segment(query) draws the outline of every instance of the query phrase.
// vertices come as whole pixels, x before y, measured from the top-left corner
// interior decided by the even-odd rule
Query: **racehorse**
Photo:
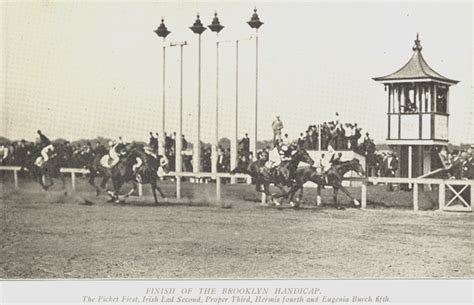
[[[334,203],[337,209],[343,210],[344,208],[339,205],[337,198],[338,191],[340,190],[348,196],[353,202],[355,206],[360,206],[360,203],[354,198],[352,196],[342,184],[343,177],[348,171],[353,171],[362,176],[365,176],[365,172],[361,164],[358,159],[354,158],[353,160],[346,161],[342,161],[336,165],[332,165],[330,169],[325,173],[319,173],[315,167],[308,166],[297,168],[295,175],[295,183],[288,194],[290,198],[290,205],[298,206],[303,195],[303,186],[308,180],[317,184],[317,205],[321,205],[321,188],[327,185],[332,186],[333,190],[333,197]],[[299,189],[300,193],[296,205],[293,204],[293,200],[294,196]]]
[[[39,158],[43,158],[40,155],[41,150],[39,148],[33,151],[32,152],[31,157],[26,160],[24,167],[27,168],[33,177],[33,178],[37,180],[44,190],[48,190],[52,186],[54,185],[54,179],[59,178],[62,183],[62,189],[66,189],[64,176],[60,170],[64,163],[64,153],[63,146],[59,144],[54,144],[54,150],[52,154],[49,158],[44,164],[40,164]],[[49,179],[50,184],[46,184]]]
[[[237,168],[230,172],[231,174],[238,173],[236,172],[249,174],[254,180],[256,187],[256,191],[265,193],[276,205],[281,205],[274,197],[287,197],[288,193],[285,193],[284,186],[292,187],[294,183],[293,181],[296,170],[300,162],[308,163],[313,166],[314,162],[305,149],[301,148],[297,148],[294,152],[290,160],[281,162],[279,166],[270,169],[264,164],[266,163],[264,159],[254,161],[246,168]],[[270,194],[269,187],[271,183],[278,187],[281,193],[277,194]]]
[[[165,173],[169,171],[167,157],[159,156],[154,156],[145,152],[142,146],[133,145],[118,147],[120,158],[119,162],[111,168],[102,166],[101,160],[105,153],[97,154],[89,167],[90,174],[89,183],[96,189],[96,195],[100,195],[100,189],[96,186],[94,181],[96,176],[104,176],[100,185],[115,203],[119,203],[119,193],[122,186],[129,181],[132,185],[132,190],[125,195],[125,198],[129,197],[137,188],[137,183],[150,184],[154,198],[155,204],[158,204],[156,189],[160,193],[161,197],[166,198],[157,184],[157,172],[160,165]],[[142,164],[138,170],[134,171],[132,166],[137,162],[137,158],[141,158]],[[109,179],[112,179],[114,191],[106,189],[106,184]]]

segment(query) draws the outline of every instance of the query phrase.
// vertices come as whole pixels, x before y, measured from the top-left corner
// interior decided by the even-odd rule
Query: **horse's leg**
[[[157,191],[158,189],[158,191],[160,195],[163,199],[166,199],[166,197],[164,193],[163,193],[161,189],[158,185],[156,179],[154,182],[154,186]]]
[[[38,182],[45,191],[48,189],[45,184],[45,182],[44,175],[42,174],[39,175],[35,178],[39,181]]]
[[[49,185],[44,185],[45,190],[47,190],[54,185],[54,179],[48,174],[43,174],[44,180],[45,183],[47,179],[51,182],[50,183]]]
[[[317,188],[317,201],[316,205],[318,206],[322,205],[321,192],[321,187],[318,183]]]
[[[352,196],[348,190],[341,185],[339,187],[341,191],[349,197],[353,202],[356,207],[359,207],[360,206],[360,202],[356,199],[353,197]]]
[[[106,202],[115,202],[116,197],[118,200],[118,195],[116,196],[116,194],[114,191],[110,190],[106,187],[106,184],[110,177],[108,176],[104,176],[100,185],[104,190],[110,197],[110,199]],[[115,183],[113,179],[112,178],[112,183],[115,190]]]
[[[95,184],[95,178],[96,176],[94,170],[90,170],[90,176],[88,182],[91,186],[93,186],[96,191],[96,196],[99,196],[100,192],[100,188]]]
[[[294,207],[299,207],[300,203],[299,199],[298,201],[297,199],[296,204],[292,202],[296,193],[301,187],[302,190],[302,186],[298,184],[296,184],[292,186],[288,194],[290,201],[290,205]]]
[[[100,186],[111,198],[106,202],[114,202],[116,198],[116,193],[115,195],[114,191],[108,189],[107,184],[107,183],[110,178],[110,176],[104,176],[100,185]],[[112,182],[114,189],[115,187],[115,183],[113,179],[112,178]]]
[[[66,189],[66,181],[64,175],[64,173],[63,175],[60,171],[58,174],[59,179],[61,180],[62,185],[61,189],[62,188],[63,190]]]
[[[267,201],[270,199],[272,199],[272,196],[269,191],[269,184],[264,183],[260,186],[262,186],[262,188],[260,188],[259,193],[264,193],[266,195],[265,202],[260,205],[267,205]]]
[[[116,204],[120,203],[119,193],[121,188],[124,183],[121,179],[118,181],[120,179],[112,179],[113,186],[114,188],[114,193],[113,191],[114,196],[113,197],[115,201],[115,205]],[[125,197],[125,198],[129,196],[128,194],[133,193],[133,192],[135,189],[133,188],[131,192],[128,193]]]
[[[300,193],[299,191],[299,196],[297,198],[298,205],[302,203],[303,194],[303,190],[304,188],[302,184],[299,189]]]
[[[59,177],[62,183],[62,190],[66,190],[64,194],[67,195],[68,193],[66,187],[66,181],[64,175],[61,173],[59,173]]]
[[[137,184],[138,186],[137,182],[133,181],[130,181],[132,185],[132,188],[127,194],[126,193],[124,198],[127,198],[134,193],[135,193],[135,192],[137,188]]]
[[[289,197],[290,205],[295,206],[296,206],[293,202],[294,197],[295,193],[298,189],[297,184],[296,184],[292,186],[289,191],[287,195],[288,199]]]
[[[108,189],[107,190],[106,185],[110,177],[108,176],[104,176],[100,185],[101,188],[107,191]]]
[[[345,210],[345,208],[339,205],[337,198],[337,196],[339,189],[337,186],[333,186],[333,198],[336,209],[341,210]]]
[[[151,182],[150,184],[152,191],[152,192],[154,199],[155,204],[157,204],[158,206],[158,202],[156,193],[156,189],[157,187],[156,182]]]
[[[285,197],[286,194],[284,188],[282,187],[284,186],[279,183],[275,184],[280,191],[280,193],[274,194],[272,196],[272,201],[273,201],[275,205],[280,206],[281,204],[281,203],[277,201],[275,197],[279,198],[284,197]]]

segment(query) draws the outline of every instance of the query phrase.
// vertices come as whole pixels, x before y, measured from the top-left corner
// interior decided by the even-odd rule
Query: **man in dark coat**
[[[158,154],[158,146],[159,148],[158,140],[158,133],[155,133],[155,136],[151,130],[149,134],[150,134],[149,145],[151,149],[152,147],[153,153]]]
[[[398,159],[395,153],[391,152],[388,157],[384,160],[384,169],[385,177],[395,177],[398,169]],[[387,190],[389,191],[393,191],[393,187],[391,183],[390,182],[387,186]]]
[[[243,138],[242,139],[239,143],[242,147],[242,152],[243,152],[245,156],[249,156],[248,155],[250,151],[250,140],[247,133],[245,133],[245,137]]]

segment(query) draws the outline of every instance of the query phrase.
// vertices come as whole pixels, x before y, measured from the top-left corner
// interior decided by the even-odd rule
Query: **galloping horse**
[[[129,197],[137,188],[137,183],[150,184],[154,198],[155,204],[158,204],[156,189],[160,193],[161,197],[166,198],[157,184],[157,172],[160,165],[165,173],[169,171],[167,157],[155,156],[146,153],[143,147],[135,145],[121,147],[121,159],[113,168],[104,167],[101,163],[101,158],[106,154],[100,154],[96,156],[89,167],[90,173],[89,183],[96,189],[96,195],[99,195],[100,189],[95,185],[94,180],[96,176],[104,176],[100,186],[102,187],[115,203],[119,203],[119,192],[124,183],[130,182],[132,185],[132,190],[125,195],[125,198]],[[134,171],[132,166],[136,163],[137,158],[141,159],[142,164],[138,170]],[[108,190],[105,185],[110,178],[112,180],[114,191]]]
[[[291,187],[294,185],[294,178],[296,170],[300,162],[305,162],[313,166],[314,162],[305,149],[299,148],[301,149],[296,149],[290,161],[284,161],[278,166],[271,169],[265,166],[265,160],[258,160],[253,162],[246,168],[237,168],[230,172],[232,174],[237,172],[249,174],[254,180],[256,187],[256,191],[265,193],[276,205],[281,205],[274,197],[287,197],[287,194],[284,190],[284,186]],[[269,185],[272,183],[280,189],[281,193],[279,194],[270,194],[269,189]]]
[[[344,193],[353,201],[355,206],[360,206],[360,204],[342,185],[343,176],[350,171],[354,171],[360,175],[365,177],[365,172],[358,159],[352,159],[354,160],[343,161],[331,167],[325,174],[318,173],[316,167],[301,167],[296,170],[295,177],[295,183],[288,194],[290,197],[290,202],[292,205],[294,196],[299,189],[300,191],[296,206],[298,206],[301,201],[303,193],[303,186],[308,180],[317,184],[317,204],[321,205],[321,187],[328,185],[333,187],[333,197],[334,203],[337,209],[345,209],[338,204],[337,197],[338,191],[340,190]]]
[[[24,167],[26,167],[36,181],[41,185],[44,190],[48,190],[52,186],[54,185],[54,179],[59,178],[62,183],[62,189],[66,189],[64,175],[59,171],[64,164],[64,158],[65,156],[63,146],[59,144],[55,144],[53,153],[45,163],[41,165],[38,165],[40,156],[40,148],[32,151],[31,157],[26,160]],[[47,180],[49,180],[50,184],[46,184]]]

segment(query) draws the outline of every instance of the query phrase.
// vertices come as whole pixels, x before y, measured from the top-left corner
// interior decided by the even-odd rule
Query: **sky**
[[[210,25],[215,10],[225,28],[219,33],[220,47],[219,136],[231,138],[234,134],[236,65],[235,40],[239,39],[239,135],[253,134],[255,93],[255,32],[246,23],[252,15],[255,5],[264,24],[259,31],[259,139],[271,139],[271,124],[276,115],[280,116],[290,137],[295,138],[311,124],[334,120],[336,110],[345,122],[356,122],[379,143],[383,143],[387,135],[386,94],[382,85],[373,81],[372,77],[387,75],[402,67],[411,57],[415,36],[419,33],[425,59],[434,70],[447,77],[460,81],[450,91],[450,141],[455,144],[474,142],[474,117],[472,67],[472,13],[472,3],[392,2],[210,2],[182,1],[166,2],[104,1],[70,2],[39,1],[34,2],[1,2],[1,43],[0,135],[13,139],[35,140],[37,128],[52,138],[80,139],[100,136],[130,140],[147,140],[149,131],[159,131],[161,124],[162,92],[162,41],[154,32],[163,17],[171,33],[166,39],[166,110],[166,131],[176,130],[178,122],[179,80],[179,49],[169,47],[169,42],[188,41],[184,53],[183,133],[192,141],[195,136],[198,88],[198,36],[189,29],[199,12],[203,25]],[[202,35],[202,94],[201,139],[208,142],[214,140],[216,85],[216,34],[207,29]]]

